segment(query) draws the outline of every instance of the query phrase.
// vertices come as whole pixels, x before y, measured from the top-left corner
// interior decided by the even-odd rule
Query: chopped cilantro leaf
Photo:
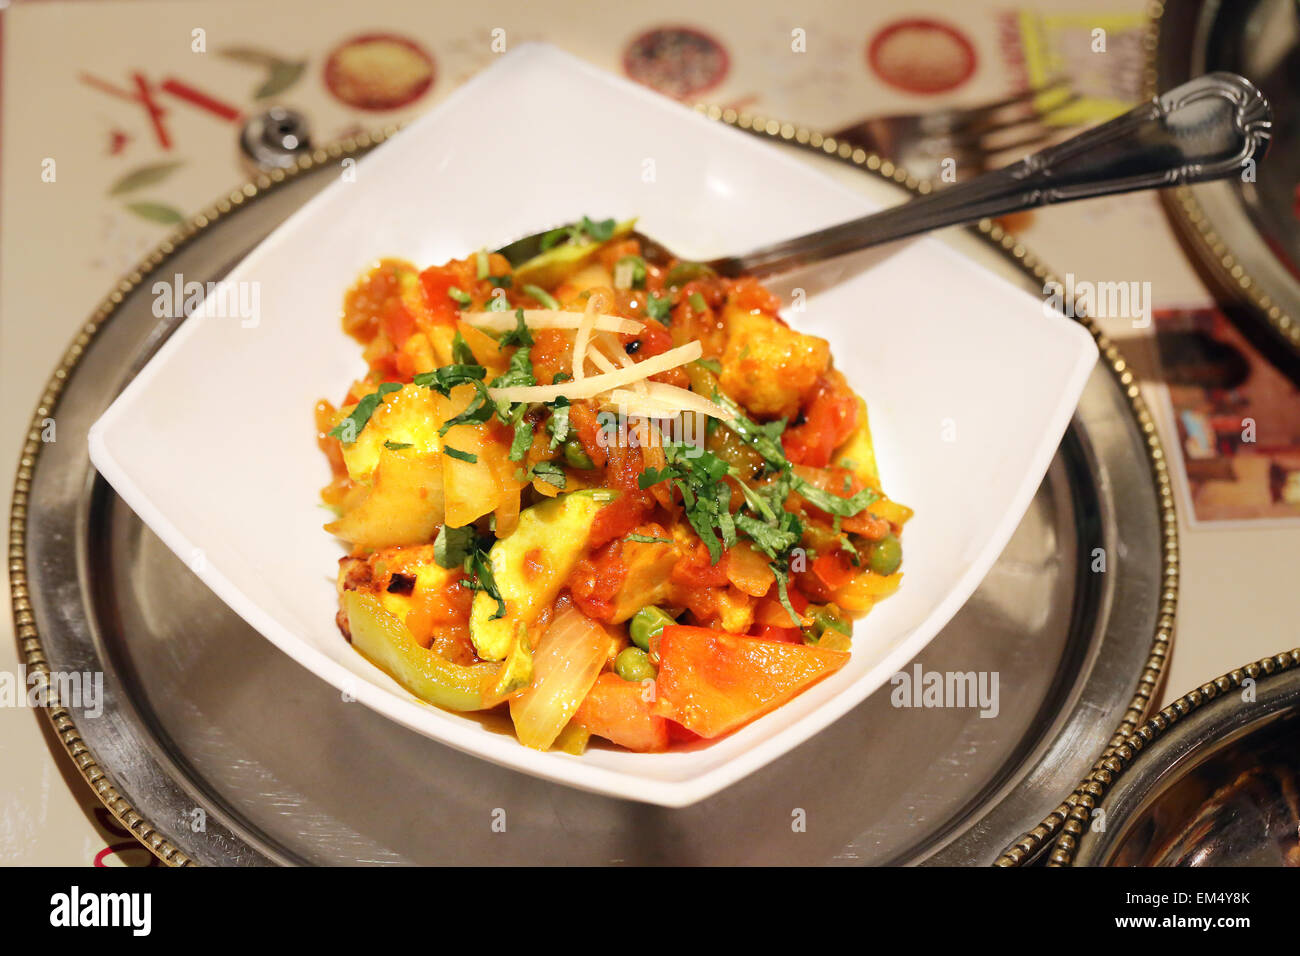
[[[472,365],[476,365],[477,361],[459,329],[458,328],[454,336],[452,344],[452,353],[454,362],[467,366]]]
[[[439,429],[439,436],[446,435],[451,428],[461,425],[482,424],[490,419],[495,409],[486,388],[481,381],[475,381],[477,393],[462,412],[444,423]]]
[[[578,225],[577,230],[597,242],[603,242],[608,240],[612,237],[616,224],[616,220],[612,218],[605,219],[600,221],[594,221],[584,215]]]
[[[501,346],[531,346],[535,343],[526,322],[523,308],[515,309],[516,327],[502,335],[499,341]]]
[[[711,500],[697,495],[686,479],[677,479],[672,483],[682,494],[684,509],[688,521],[708,550],[712,564],[717,564],[722,556],[722,544],[713,528],[715,515],[711,506]]]
[[[559,489],[563,490],[566,485],[567,477],[562,467],[552,461],[538,461],[528,471],[527,476],[529,480],[538,479]]]
[[[464,567],[466,572],[470,577],[461,581],[463,585],[475,591],[483,591],[496,601],[498,607],[490,619],[495,620],[504,616],[506,612],[506,605],[495,579],[486,550],[477,547],[466,557]]]
[[[788,614],[793,625],[797,627],[802,625],[801,617],[795,610],[790,601],[788,592],[789,578],[789,568],[775,561],[769,565],[775,574],[779,601]]]
[[[477,463],[478,459],[476,454],[460,450],[449,445],[443,446],[443,452],[452,458],[473,464]]]
[[[671,297],[651,294],[646,300],[646,313],[648,317],[668,326],[672,307]]]
[[[521,291],[535,299],[546,309],[557,310],[560,308],[558,301],[552,296],[538,286],[533,284],[527,284],[521,287]]]
[[[413,447],[412,443],[404,442],[397,442],[389,440],[385,440],[384,445],[385,448],[393,451],[408,449]]]
[[[639,543],[660,543],[673,544],[672,538],[663,538],[635,533],[631,533],[625,536],[624,540]]]
[[[508,455],[509,459],[516,462],[522,461],[532,444],[533,432],[532,426],[524,417],[528,407],[525,403],[517,403],[510,407],[506,422],[512,426],[514,430],[510,449]]]
[[[544,252],[565,241],[574,243],[581,242],[584,238],[596,242],[604,242],[612,238],[616,225],[616,220],[612,218],[595,221],[584,215],[578,223],[552,229],[543,235],[539,243],[540,251]]]
[[[547,423],[547,427],[552,437],[548,448],[553,451],[561,445],[569,436],[571,425],[569,415],[570,403],[567,397],[559,396],[551,405],[551,415]]]
[[[771,557],[779,555],[794,547],[800,540],[799,531],[795,528],[782,526],[785,522],[778,524],[761,521],[741,512],[735,519],[737,527],[753,542],[757,549]],[[791,513],[782,511],[795,520],[796,524],[798,519]]]
[[[803,479],[795,476],[793,480],[793,487],[802,497],[815,507],[837,517],[850,517],[858,514],[880,498],[879,493],[870,488],[864,488],[852,497],[843,497],[815,486]]]
[[[475,530],[472,526],[454,527],[443,524],[434,542],[434,561],[441,567],[448,569],[463,566],[473,549],[475,537]]]
[[[387,382],[379,385],[376,391],[362,397],[353,411],[328,433],[332,437],[339,438],[344,444],[353,444],[385,396],[401,389],[403,384],[395,382]]]
[[[464,384],[481,383],[486,374],[486,368],[476,364],[454,364],[441,367],[430,372],[417,374],[413,378],[414,384],[432,389],[446,396],[456,386]]]
[[[786,426],[786,419],[781,419],[764,424],[758,424],[748,417],[737,403],[719,389],[715,389],[713,399],[733,414],[733,418],[723,423],[762,456],[768,466],[775,470],[782,471],[790,467],[781,442],[781,436]]]
[[[530,346],[521,346],[513,354],[505,373],[493,380],[491,384],[492,388],[501,388],[513,386],[531,386],[537,384],[533,369],[530,354]]]

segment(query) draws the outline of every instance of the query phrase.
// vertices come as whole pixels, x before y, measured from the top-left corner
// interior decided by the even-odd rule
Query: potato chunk
[[[440,451],[442,443],[438,433],[440,422],[435,413],[433,393],[428,389],[409,383],[397,391],[385,396],[364,427],[352,437],[354,441],[342,443],[342,455],[349,475],[356,483],[370,483],[386,442],[409,446],[415,454],[428,454]],[[350,413],[356,406],[352,405],[340,410],[345,414]]]
[[[620,623],[629,619],[644,607],[669,601],[672,595],[673,583],[670,576],[673,567],[682,554],[676,543],[652,543],[625,541],[621,549],[622,560],[627,572],[614,599],[614,610],[610,620],[614,623]],[[665,533],[657,524],[638,528],[636,532],[650,537],[659,536]]]
[[[326,525],[324,529],[359,548],[383,548],[427,543],[435,535],[444,518],[443,468],[440,454],[416,455],[407,450],[395,451],[381,448],[373,474],[373,484],[369,492],[337,520]]]
[[[723,390],[760,417],[794,417],[807,394],[830,365],[829,344],[823,339],[794,331],[766,314],[730,308],[725,312],[728,334],[719,382]]]

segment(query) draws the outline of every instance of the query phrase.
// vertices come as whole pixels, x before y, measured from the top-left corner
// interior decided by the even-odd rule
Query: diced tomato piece
[[[597,467],[603,467],[607,460],[606,450],[599,437],[600,423],[596,413],[588,402],[582,401],[571,404],[569,415],[571,425],[587,455]]]
[[[697,293],[704,299],[706,306],[713,309],[718,309],[727,301],[727,290],[728,282],[714,277],[704,277],[685,283],[680,290],[679,303],[688,303],[692,296]],[[688,306],[694,312],[694,306]]]
[[[648,509],[644,493],[633,494],[623,490],[616,499],[603,507],[597,514],[589,536],[589,547],[596,548],[623,537],[641,524]]]
[[[594,735],[602,737],[628,749],[639,752],[649,752],[666,750],[670,742],[668,721],[652,712],[643,684],[624,680],[615,674],[606,672],[600,675],[573,717],[573,721]]]
[[[606,486],[624,490],[622,497],[645,498],[648,494],[639,487],[639,479],[645,468],[644,457],[640,449],[616,443],[608,443],[606,450]]]
[[[381,328],[393,344],[400,349],[411,335],[416,331],[416,324],[413,317],[400,300],[395,299],[387,302],[381,321]]]
[[[674,721],[666,720],[669,739],[671,743],[690,743],[702,739],[699,735],[681,725]]]
[[[385,313],[390,304],[400,300],[400,276],[412,267],[404,261],[395,259],[384,259],[360,278],[347,292],[344,299],[343,320],[344,331],[363,343],[369,344],[380,330]]]
[[[435,320],[447,323],[455,323],[458,311],[457,304],[449,295],[449,290],[454,286],[459,286],[464,293],[470,291],[458,285],[459,277],[448,267],[435,267],[424,270],[420,275],[421,280],[432,316]]]
[[[627,575],[627,568],[622,558],[622,536],[627,532],[621,532],[612,540],[578,563],[570,579],[570,587],[575,605],[587,616],[598,620],[609,621],[614,615],[618,593]]]
[[[779,593],[774,585],[756,607],[755,619],[758,624],[775,627],[792,627],[789,614],[779,599]],[[810,602],[808,598],[796,588],[788,588],[788,599],[796,613],[803,616]]]
[[[751,276],[732,281],[729,293],[729,304],[746,311],[760,311],[775,316],[780,310],[780,299]]]
[[[759,625],[753,630],[751,635],[757,639],[802,644],[803,640],[803,631],[797,628],[785,627],[778,627],[766,625]]]
[[[652,712],[677,722],[703,737],[712,738],[732,731],[783,704],[844,665],[850,654],[818,647],[722,633],[705,628],[676,625],[663,629],[658,648],[660,662],[657,683],[658,698],[652,706]]]
[[[394,353],[394,365],[400,378],[404,381],[412,380],[416,372],[415,360],[413,356],[405,352]]]
[[[856,572],[851,562],[848,552],[841,550],[823,552],[813,561],[812,570],[828,587],[834,589],[840,587],[849,581]]]
[[[634,353],[637,361],[666,352],[673,347],[672,334],[666,327],[656,321],[645,322],[641,332],[637,335],[625,335],[623,344],[627,346],[634,342],[639,343]]]
[[[858,534],[869,539],[876,540],[883,538],[890,533],[891,529],[889,522],[884,519],[871,514],[869,510],[865,510],[856,515],[841,520],[841,530]]]
[[[858,422],[859,408],[856,398],[849,390],[837,387],[823,379],[815,388],[810,398],[803,408],[804,422],[785,430],[781,441],[788,457],[793,463],[819,467],[829,466],[833,451],[851,436]]]
[[[812,569],[793,574],[793,581],[794,587],[790,588],[791,598],[797,591],[813,601],[824,603],[832,601],[834,597],[835,589],[828,587]]]
[[[650,494],[639,487],[638,480],[645,466],[640,449],[613,445],[604,450],[607,458],[603,485],[619,490],[618,497],[599,511],[590,536],[590,546],[595,547],[627,534],[644,520],[644,515],[654,504]]]
[[[410,375],[403,372],[401,359],[410,357],[400,352],[388,352],[378,357],[371,362],[371,367],[386,381],[402,381],[409,380]]]
[[[714,565],[707,548],[702,541],[696,540],[694,546],[675,563],[671,572],[672,580],[683,585],[698,587],[721,587],[727,585],[729,581],[726,571],[725,553],[724,558]]]
[[[634,237],[607,243],[602,247],[598,255],[598,260],[604,268],[612,273],[618,261],[626,256],[639,256],[641,252],[640,241]]]
[[[535,375],[539,384],[552,384],[556,375],[566,373],[571,374],[572,364],[573,338],[558,329],[540,329],[532,331],[534,342],[530,355]],[[595,417],[593,412],[590,420],[593,430],[595,426]],[[589,406],[582,402],[580,406],[590,412]],[[603,453],[597,464],[603,463]]]

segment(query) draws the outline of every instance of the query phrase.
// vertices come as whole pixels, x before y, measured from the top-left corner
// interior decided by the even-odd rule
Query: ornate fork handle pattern
[[[1220,71],[1194,79],[1116,118],[1010,166],[865,217],[736,256],[717,259],[709,263],[722,274],[771,274],[927,231],[1050,204],[1138,190],[1197,183],[1241,175],[1266,150],[1271,132],[1271,108],[1262,93],[1245,78]]]

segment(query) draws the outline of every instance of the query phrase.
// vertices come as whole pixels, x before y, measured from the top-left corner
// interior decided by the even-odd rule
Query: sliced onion
[[[612,639],[602,626],[571,606],[559,613],[541,637],[534,655],[534,674],[532,686],[510,701],[510,712],[519,741],[526,746],[540,750],[548,750],[576,712],[598,677],[609,654]]]

